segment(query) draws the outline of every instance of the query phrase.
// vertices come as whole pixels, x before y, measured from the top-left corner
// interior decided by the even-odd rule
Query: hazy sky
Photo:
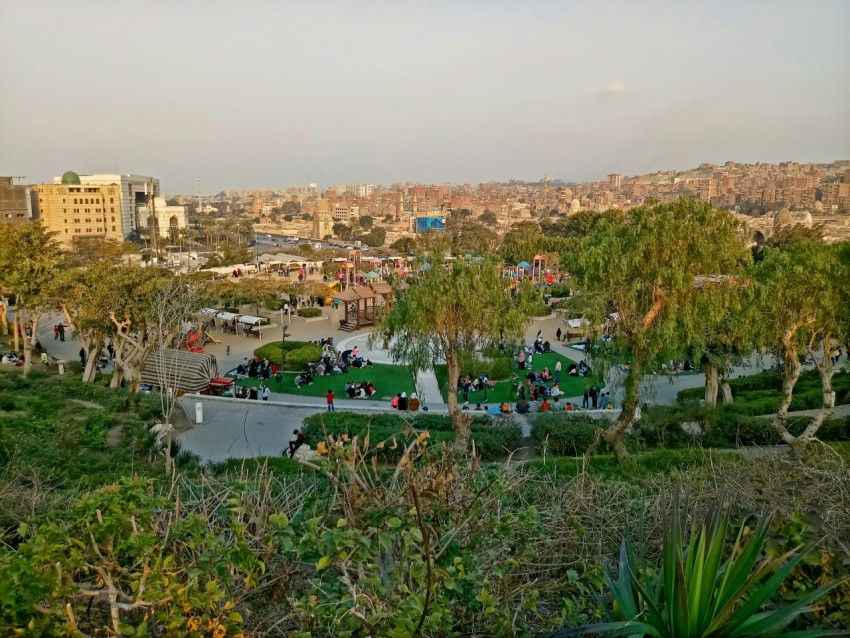
[[[661,169],[693,167],[704,161],[827,161],[850,157],[850,0],[685,1],[413,2],[204,0],[70,1],[0,0],[0,175],[23,175],[31,181],[45,181],[65,171],[141,173],[159,177],[164,193],[195,192],[200,176],[204,191],[317,183],[471,182],[549,177],[580,181],[603,178],[609,171],[630,175]]]

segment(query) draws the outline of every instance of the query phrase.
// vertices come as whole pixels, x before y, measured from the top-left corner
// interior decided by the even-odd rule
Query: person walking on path
[[[560,342],[561,341],[562,331],[560,327],[559,326],[556,332],[556,341]]]
[[[590,389],[589,395],[592,403],[592,409],[597,409],[598,403],[598,390],[595,385],[592,385]]]
[[[562,366],[562,363],[560,359],[558,359],[555,366],[554,372],[555,382],[558,383],[560,382]]]
[[[330,388],[325,396],[326,396],[327,405],[327,409],[329,413],[333,413],[335,411],[334,404],[334,400],[335,396],[332,390]]]
[[[61,323],[57,325],[58,332],[60,341],[63,342],[65,341],[65,326]]]
[[[54,339],[54,340],[58,340],[59,336],[59,330],[58,325],[54,325],[53,329]]]
[[[582,404],[582,408],[586,410],[589,406],[589,390],[587,386],[585,386],[583,395]]]
[[[87,355],[86,351],[84,347],[81,347],[79,352],[79,356],[81,364],[81,367],[85,370],[87,359]]]

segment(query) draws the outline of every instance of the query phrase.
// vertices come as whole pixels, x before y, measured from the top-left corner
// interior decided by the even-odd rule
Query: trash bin
[[[67,362],[64,360],[57,360],[58,369],[58,373],[61,375],[65,375],[65,366]]]
[[[203,424],[203,404],[200,402],[196,402],[195,409],[195,416],[196,424]]]

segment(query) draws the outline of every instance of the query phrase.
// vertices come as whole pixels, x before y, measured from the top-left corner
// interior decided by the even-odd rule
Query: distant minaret
[[[547,200],[548,192],[548,185],[549,181],[548,176],[544,173],[543,184],[542,195],[542,199],[544,202]]]
[[[399,191],[396,213],[396,221],[400,221],[404,213],[404,205],[403,192]]]

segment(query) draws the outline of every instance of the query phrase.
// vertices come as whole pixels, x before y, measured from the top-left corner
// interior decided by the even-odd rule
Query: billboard
[[[416,217],[416,223],[415,232],[442,231],[446,229],[446,217]]]

